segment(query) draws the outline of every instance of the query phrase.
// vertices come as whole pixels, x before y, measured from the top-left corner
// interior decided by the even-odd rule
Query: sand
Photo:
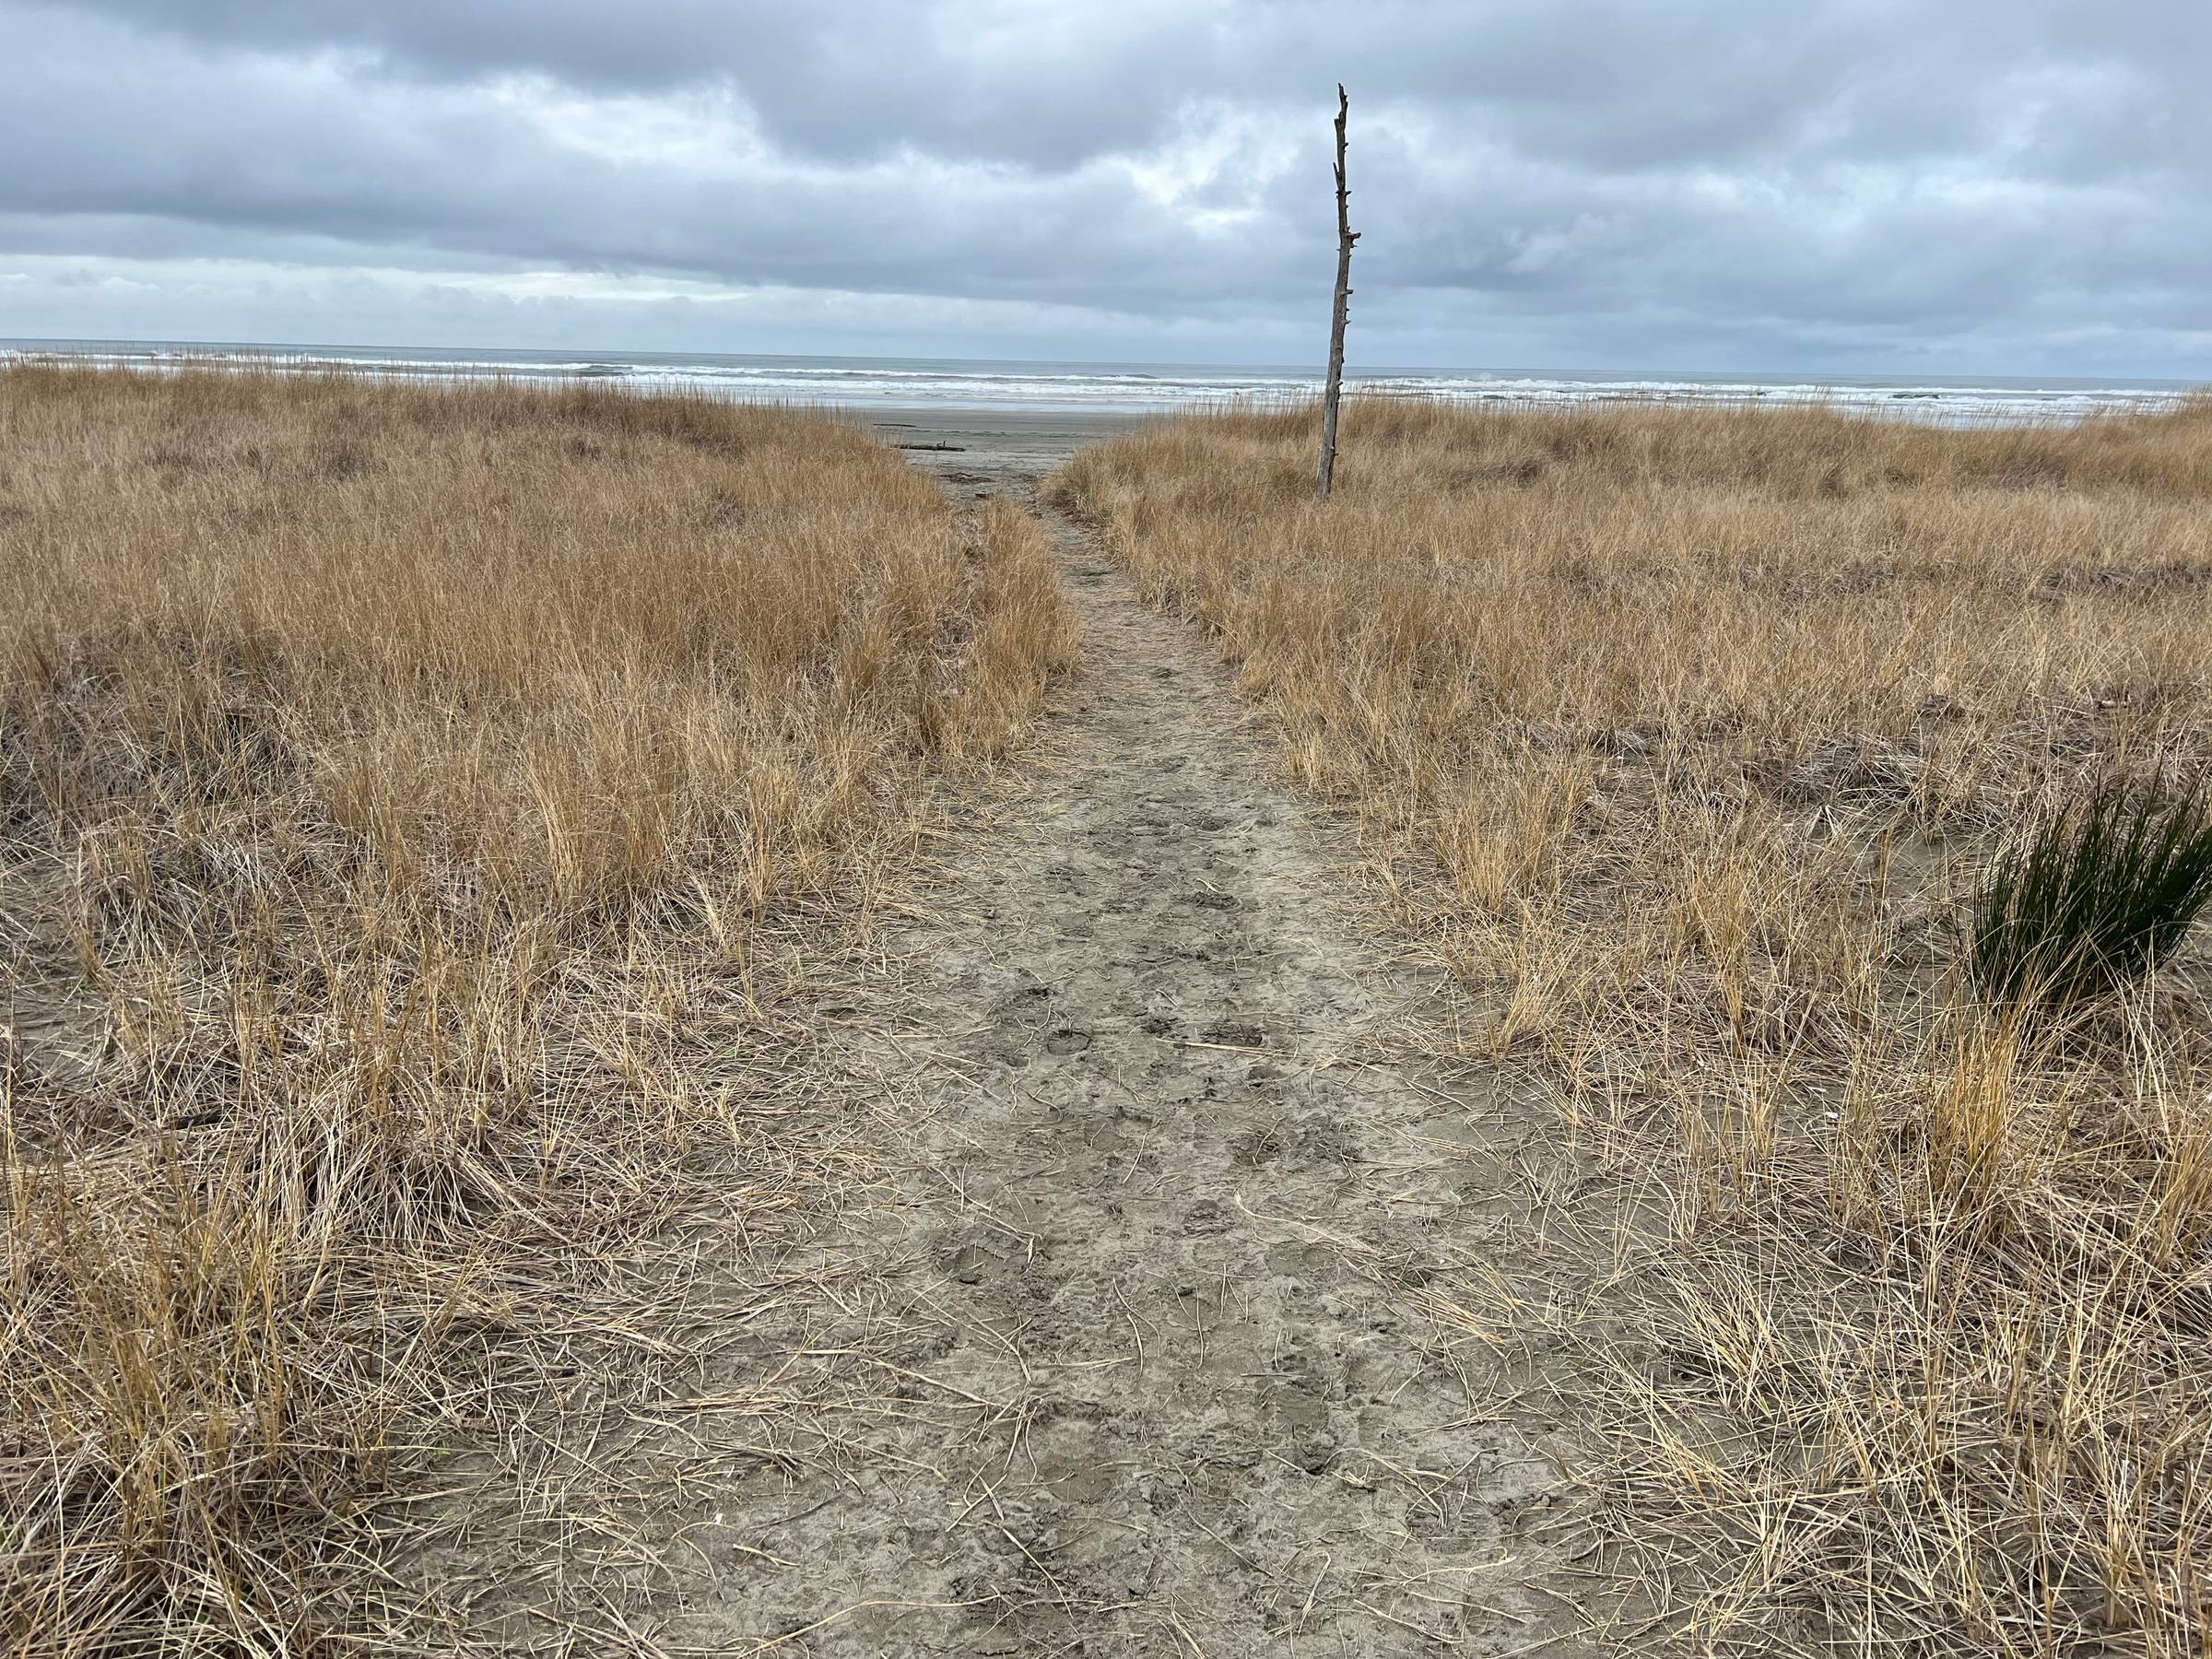
[[[982,410],[933,406],[912,408],[871,408],[861,413],[865,422],[947,482],[956,493],[983,480],[999,488],[1014,488],[1052,469],[1079,447],[1132,429],[1151,417],[1116,413]]]
[[[1569,1192],[1553,1112],[1487,1067],[1424,1061],[1393,1036],[1442,990],[1436,969],[1402,959],[1357,892],[1355,829],[1291,790],[1199,631],[1149,609],[1086,530],[1040,500],[1040,477],[1075,447],[1126,424],[1106,418],[939,410],[883,412],[877,423],[964,508],[1003,494],[1042,518],[1087,636],[1081,670],[1062,687],[1016,777],[944,843],[934,889],[831,1018],[840,1082],[793,1110],[869,1108],[850,1127],[853,1177],[802,1247],[758,1250],[741,1216],[711,1221],[681,1245],[688,1334],[664,1350],[674,1387],[655,1401],[600,1406],[605,1426],[536,1484],[509,1474],[473,1492],[477,1583],[511,1533],[512,1569],[443,1597],[504,1621],[506,1640],[625,1653],[799,1655],[1376,1655],[1578,1652],[1587,1598],[1558,1589],[1590,1555],[1594,1520],[1562,1477],[1575,1444],[1544,1385],[1550,1357],[1518,1345],[1463,1287],[1548,1306],[1575,1294],[1578,1268],[1547,1194]],[[548,1550],[545,1524],[500,1516],[501,1487],[544,1495],[568,1480],[610,1492],[604,1524],[568,1505],[567,1541]]]
[[[943,413],[885,426],[911,453],[959,494],[1011,493],[1044,516],[1088,635],[1083,670],[1053,711],[1027,794],[973,838],[949,869],[939,921],[897,942],[916,954],[901,990],[848,1021],[884,1078],[887,1188],[849,1210],[818,1249],[845,1308],[794,1307],[753,1330],[750,1357],[704,1386],[707,1397],[845,1396],[785,1450],[700,1487],[686,1540],[713,1569],[658,1608],[671,1649],[838,1654],[1162,1653],[1518,1652],[1574,1627],[1559,1604],[1526,1587],[1564,1548],[1549,1420],[1520,1395],[1526,1370],[1426,1289],[1440,1265],[1523,1236],[1529,1219],[1509,1152],[1543,1136],[1548,1119],[1512,1100],[1496,1075],[1421,1075],[1368,1043],[1391,1015],[1432,987],[1382,959],[1375,932],[1336,899],[1356,853],[1347,831],[1286,789],[1194,631],[1146,607],[1083,529],[1037,503],[1036,474],[1102,423]],[[1502,1264],[1538,1295],[1535,1250]]]

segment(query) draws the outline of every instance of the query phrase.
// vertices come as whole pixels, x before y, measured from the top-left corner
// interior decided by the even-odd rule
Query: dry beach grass
[[[0,943],[10,987],[0,1126],[0,1641],[12,1652],[297,1652],[358,1623],[384,1524],[369,1503],[443,1444],[556,1397],[578,1290],[614,1241],[645,1236],[712,1182],[765,1237],[831,1177],[839,1147],[794,1123],[786,1091],[817,985],[900,888],[954,780],[1018,743],[1076,641],[1034,523],[1001,505],[957,519],[935,485],[850,425],[680,398],[190,371],[153,378],[29,364],[0,371]]]
[[[1081,1218],[943,1284],[932,1248],[898,1259],[885,1340],[915,1341],[907,1294],[947,1302],[946,1349],[1030,1405],[1045,1398],[991,1300],[1102,1288],[1180,1307],[1172,1252],[1266,1264],[1280,1241],[1257,1224],[1182,1238],[1194,1167],[1400,1242],[1406,1171],[1335,1154],[1247,1164],[1206,1135],[1345,1109],[1333,1069],[1248,1082],[1248,1039],[1159,1041],[1098,984],[1137,933],[1194,1017],[1276,990],[1281,1016],[1324,1023],[1358,998],[1269,963],[1325,920],[1283,877],[1304,830],[1247,779],[1244,824],[1200,830],[1195,809],[1232,790],[1217,692],[1171,661],[1176,632],[1125,599],[1092,683],[1131,706],[1068,723],[1048,796],[1011,837],[951,821],[966,784],[1024,737],[1076,635],[1040,525],[1000,498],[956,514],[934,483],[848,425],[679,398],[197,372],[155,377],[21,365],[0,387],[0,947],[9,986],[0,1112],[0,1636],[9,1652],[288,1652],[418,1630],[403,1556],[486,1577],[484,1540],[404,1500],[443,1448],[525,1441],[600,1411],[621,1370],[696,1363],[748,1310],[695,1303],[677,1219],[717,1206],[764,1259],[843,1195],[892,1189],[839,1099],[839,1054],[914,1065],[883,1018],[903,994],[844,985],[932,844],[962,849],[971,888],[1007,909],[939,997],[947,1169],[901,1211],[851,1199],[853,1252],[893,1213],[920,1239],[968,1240],[977,1193]],[[1212,629],[1303,787],[1359,811],[1381,895],[1459,987],[1418,1041],[1558,1104],[1537,1133],[1601,1159],[1612,1205],[1532,1193],[1608,1240],[1586,1300],[1508,1293],[1513,1264],[1444,1250],[1419,1296],[1474,1345],[1517,1328],[1589,1441],[1609,1574],[1557,1586],[1622,1637],[1735,1653],[2201,1652],[2212,1406],[2212,1052],[2202,938],[2122,996],[2052,1019],[1978,1007],[1959,972],[1960,911],[2015,836],[2102,774],[2197,776],[2212,756],[2212,409],[2053,428],[1943,430],[1796,410],[1446,410],[1399,402],[1350,408],[1335,499],[1312,504],[1309,415],[1169,421],[1077,456],[1056,487],[1157,601]],[[932,1600],[912,1539],[982,1548],[918,1457],[935,1421],[902,1395],[845,1410],[834,1467],[802,1468],[805,1433],[770,1419],[807,1370],[771,1341],[656,1438],[582,1431],[509,1470],[517,1507],[582,1530],[594,1473],[782,1517],[807,1480],[843,1497],[852,1537],[889,1527],[873,1569],[734,1530],[744,1639],[865,1642],[867,1619],[1012,1596],[1037,1562],[1013,1513],[1015,1563]],[[1108,1481],[1034,1533],[1098,1642],[1232,1607],[1239,1574],[1165,1506],[1135,1551]],[[1219,1427],[1129,1317],[1135,1354],[1092,1416],[990,1414],[974,1465],[1002,1486],[1033,1428],[1147,1456]],[[1278,1337],[1324,1338],[1354,1276],[1306,1265],[1218,1398],[1280,1389]],[[806,1333],[873,1306],[791,1254],[780,1321]],[[1031,1055],[1000,1005],[1077,1015],[1087,1058]],[[636,1526],[648,1594],[699,1529],[667,1504]],[[1158,1171],[1030,1183],[1144,1133]],[[1288,1464],[1267,1477],[1335,1518],[1372,1492]],[[1146,1553],[1205,1587],[1162,1600],[1113,1589]],[[1343,1641],[1410,1643],[1427,1629],[1347,1601]],[[1142,1112],[1090,1143],[1065,1113],[1135,1089]],[[912,1515],[871,1498],[846,1467],[906,1470]],[[736,1450],[681,1463],[718,1399]],[[1423,1534],[1447,1581],[1498,1560]],[[1055,520],[1072,581],[1099,580],[1087,538]],[[596,1540],[571,1530],[551,1553],[580,1582]],[[1323,1583],[1303,1560],[1287,1596],[1300,1628]],[[1393,1393],[1363,1449],[1409,1430]],[[1217,1495],[1227,1516],[1266,1480],[1237,1475]],[[1449,1485],[1415,1458],[1408,1502]]]
[[[1078,455],[1056,485],[1159,603],[1201,620],[1279,728],[1286,768],[1316,794],[1357,806],[1388,900],[1454,971],[1466,1005],[1430,1041],[1490,1055],[1550,1088],[1569,1134],[1605,1154],[1618,1193],[1618,1271],[1601,1295],[1535,1335],[1573,1352],[1620,1534],[1621,1632],[1723,1652],[2200,1653],[2212,1556],[2212,1039],[2201,940],[2118,1002],[2054,1023],[1975,1007],[1956,972],[1959,912],[2011,837],[2103,772],[2197,774],[2212,759],[2212,407],[2068,426],[1952,430],[1806,411],[1621,407],[1553,411],[1370,403],[1349,409],[1335,498],[1311,501],[1312,415],[1253,414],[1167,422]]]

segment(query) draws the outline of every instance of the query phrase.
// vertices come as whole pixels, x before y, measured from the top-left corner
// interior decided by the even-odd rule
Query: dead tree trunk
[[[1327,498],[1331,491],[1335,465],[1346,329],[1348,313],[1349,276],[1352,249],[1359,237],[1348,226],[1348,194],[1346,179],[1347,124],[1349,105],[1342,84],[1338,84],[1339,106],[1334,124],[1335,135],[1335,173],[1338,235],[1338,249],[1330,343],[1323,406],[1322,435],[1315,492],[1317,500]]]

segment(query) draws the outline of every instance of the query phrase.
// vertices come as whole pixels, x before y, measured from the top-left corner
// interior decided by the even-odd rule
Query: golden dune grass
[[[956,522],[935,487],[852,426],[685,398],[194,372],[154,378],[29,365],[0,371],[0,940],[12,981],[0,1143],[0,1629],[14,1652],[296,1652],[350,1624],[375,1539],[359,1506],[499,1399],[532,1393],[525,1334],[609,1238],[641,1235],[712,1177],[767,1237],[825,1176],[775,1092],[813,974],[900,882],[950,779],[1016,744],[1075,641],[1036,526],[1003,505]]]
[[[1621,1272],[1587,1331],[1571,1320],[1609,1446],[1604,1475],[1636,1640],[1658,1630],[1712,1652],[2200,1653],[2212,1540],[2212,1053],[2202,937],[2148,988],[2053,1031],[1970,1007],[1951,968],[1959,908],[2009,836],[2105,768],[2195,772],[2212,763],[2212,407],[2059,427],[1948,430],[1809,412],[1640,407],[1477,411],[1376,402],[1351,409],[1333,500],[1311,501],[1312,417],[1249,415],[1168,422],[1078,456],[1058,483],[1159,602],[1202,620],[1280,726],[1287,769],[1313,792],[1359,806],[1388,890],[1466,987],[1469,1045],[1546,1081],[1574,1135],[1594,1136],[1622,1181]]]

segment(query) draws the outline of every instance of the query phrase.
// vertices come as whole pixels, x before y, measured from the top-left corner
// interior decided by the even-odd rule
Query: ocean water
[[[1049,413],[1157,413],[1234,404],[1281,405],[1318,395],[1322,376],[1314,369],[921,359],[386,348],[283,344],[0,340],[0,359],[59,355],[156,369],[193,360],[237,361],[305,371],[336,367],[396,377],[444,379],[494,377],[539,382],[610,381],[643,387],[684,388],[737,399],[853,408],[955,407]],[[2070,418],[2096,411],[2161,408],[2197,389],[2187,382],[2124,379],[1832,377],[1818,379],[1735,374],[1529,372],[1457,369],[1394,369],[1347,371],[1349,391],[1466,401],[1549,405],[1625,401],[1826,406],[1895,418],[1958,424]]]

